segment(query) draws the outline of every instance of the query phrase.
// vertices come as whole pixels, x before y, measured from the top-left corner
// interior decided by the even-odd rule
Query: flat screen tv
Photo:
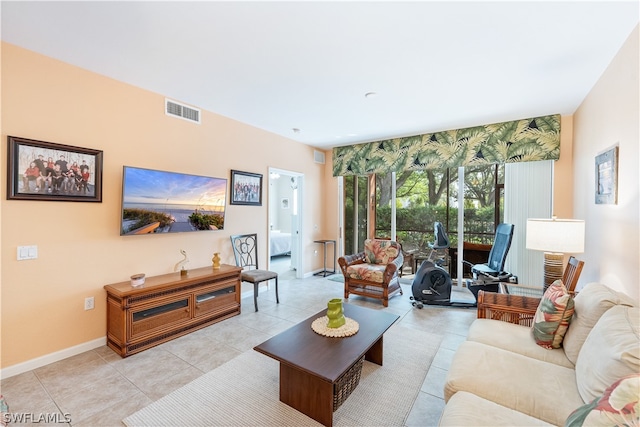
[[[224,226],[227,179],[124,166],[123,173],[121,228],[121,235],[133,235],[157,233],[168,233],[213,230],[222,230]]]

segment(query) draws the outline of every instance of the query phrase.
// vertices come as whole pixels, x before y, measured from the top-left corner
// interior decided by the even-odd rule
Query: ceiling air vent
[[[171,116],[176,117],[193,122],[200,124],[200,110],[188,106],[165,98],[165,114]]]
[[[314,150],[314,161],[317,163],[321,164],[325,164],[325,155],[323,152],[316,150]]]

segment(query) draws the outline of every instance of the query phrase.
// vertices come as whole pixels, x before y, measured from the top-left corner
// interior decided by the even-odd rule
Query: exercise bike
[[[511,242],[513,234],[513,224],[500,224],[497,228],[493,246],[489,255],[489,261],[485,264],[472,264],[466,261],[462,262],[471,267],[473,279],[467,279],[466,284],[476,300],[472,302],[451,300],[452,280],[449,274],[442,266],[445,258],[435,258],[436,252],[449,248],[449,239],[441,222],[434,222],[434,228],[435,240],[433,244],[429,244],[431,251],[428,257],[421,265],[415,275],[412,285],[412,305],[420,309],[425,305],[437,305],[463,307],[468,308],[477,306],[477,295],[480,290],[498,292],[501,282],[517,283],[517,277],[508,272],[502,271]]]

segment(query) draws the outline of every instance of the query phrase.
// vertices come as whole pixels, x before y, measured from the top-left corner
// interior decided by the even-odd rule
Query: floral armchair
[[[364,245],[364,251],[356,254],[340,257],[338,262],[345,279],[345,298],[349,298],[349,294],[353,294],[380,299],[385,307],[387,307],[389,298],[398,293],[402,294],[398,276],[404,262],[403,256],[400,244],[394,241],[378,239],[366,239]]]

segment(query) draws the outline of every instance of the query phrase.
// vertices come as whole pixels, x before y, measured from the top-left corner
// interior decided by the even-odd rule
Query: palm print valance
[[[429,169],[440,169],[472,165],[549,160],[558,160],[560,153],[560,114],[552,115],[460,129],[340,147],[333,148],[333,176],[362,175],[383,172]]]

